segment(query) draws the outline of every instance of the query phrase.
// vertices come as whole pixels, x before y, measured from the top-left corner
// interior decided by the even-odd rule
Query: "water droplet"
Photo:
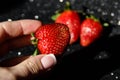
[[[118,79],[118,76],[115,76],[116,79]]]
[[[120,4],[118,2],[114,2],[115,6],[116,5]]]
[[[111,16],[114,16],[116,14],[112,13],[111,12]]]
[[[88,14],[90,11],[90,9],[87,9]]]
[[[69,52],[70,50],[68,47],[67,51]]]
[[[25,14],[23,13],[22,12],[21,17],[25,17]]]
[[[18,52],[18,55],[21,55],[21,52]]]
[[[34,2],[34,0],[29,0],[30,2]]]
[[[113,24],[114,22],[115,21],[111,20],[110,23]]]
[[[63,2],[65,0],[59,0],[59,2]]]
[[[117,24],[118,25],[120,26],[120,19]]]
[[[106,3],[102,3],[101,6],[104,6],[105,4]]]
[[[103,56],[99,56],[99,59],[103,58],[101,57]]]
[[[39,19],[39,16],[37,15],[34,16],[35,19]]]
[[[8,19],[8,21],[12,21],[12,19]]]
[[[117,9],[119,7],[116,5],[113,7]]]
[[[102,15],[107,15],[107,12],[104,12],[103,10]]]
[[[102,11],[100,7],[97,11],[100,12]]]
[[[39,7],[40,5],[40,3],[37,3],[36,6]]]
[[[115,73],[110,73],[111,76],[115,75],[113,74]]]
[[[90,14],[94,14],[94,11],[90,11]]]
[[[101,59],[105,59],[109,58],[109,54],[108,56],[107,51],[101,51],[94,59],[98,60]]]
[[[118,13],[120,13],[120,10],[118,10]]]

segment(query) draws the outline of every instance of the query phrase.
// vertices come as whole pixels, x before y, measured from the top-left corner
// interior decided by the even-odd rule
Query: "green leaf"
[[[59,15],[60,17],[61,12],[65,11],[66,10],[70,10],[71,9],[71,5],[69,1],[66,1],[65,5],[63,10],[56,10],[54,15],[51,16],[51,18],[54,22],[58,17]]]
[[[95,21],[99,21],[97,22],[101,21],[93,15],[88,16],[87,14],[86,18],[89,18],[94,20]]]
[[[64,10],[70,10],[71,9],[71,5],[69,1],[66,1],[65,5]]]
[[[51,16],[51,18],[54,22],[60,14],[61,13],[56,13],[55,15]]]

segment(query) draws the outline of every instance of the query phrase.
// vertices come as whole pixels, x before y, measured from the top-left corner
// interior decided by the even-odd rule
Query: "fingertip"
[[[22,20],[19,20],[19,21],[21,25],[23,30],[23,34],[29,34],[36,31],[42,24],[42,22],[38,20],[26,19]]]
[[[41,73],[47,70],[49,70],[57,63],[56,58],[53,54],[44,55],[40,54],[42,55],[32,56],[30,57],[19,64],[15,66],[11,67],[9,67],[9,70],[16,76],[18,76],[24,78],[29,76],[32,75],[39,73]]]
[[[45,56],[41,58],[41,62],[44,69],[48,69],[55,65],[57,62],[56,58],[54,54],[47,54],[49,55],[45,55]]]

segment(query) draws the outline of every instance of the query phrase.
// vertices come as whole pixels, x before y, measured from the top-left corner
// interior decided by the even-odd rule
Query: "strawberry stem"
[[[71,9],[71,5],[69,1],[66,1],[64,10],[70,10]]]
[[[34,56],[38,55],[39,51],[37,48],[36,48],[33,54],[33,56]]]
[[[38,55],[39,51],[37,47],[37,45],[38,39],[35,38],[34,33],[31,33],[31,42],[36,48],[32,55],[34,56]]]
[[[57,10],[55,13],[55,15],[51,16],[51,18],[54,22],[59,15],[60,15],[60,11]]]
[[[35,47],[37,45],[38,39],[35,38],[34,33],[31,33],[31,42]]]
[[[34,33],[31,33],[31,36],[34,37]]]

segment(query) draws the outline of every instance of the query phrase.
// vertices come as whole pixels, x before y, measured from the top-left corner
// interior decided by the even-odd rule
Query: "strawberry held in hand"
[[[80,30],[80,44],[85,47],[89,45],[94,42],[94,41],[100,37],[101,33],[103,30],[102,24],[97,20],[94,18],[87,18],[82,22]]]
[[[70,36],[69,31],[69,29],[66,25],[57,23],[54,23],[50,24],[46,24],[42,26],[36,31],[35,36],[38,40],[38,41],[37,45],[39,50],[40,50],[40,53],[45,54],[54,53],[52,54],[58,55],[62,53],[63,53],[63,52],[69,43]]]
[[[69,44],[71,44],[77,41],[79,37],[79,31],[80,25],[81,25],[79,16],[77,12],[78,11],[72,10],[68,8],[70,4],[68,3],[66,3],[67,9],[66,8],[63,12],[59,13],[59,16],[58,14],[55,20],[55,23],[61,23],[65,24],[69,27],[70,35],[70,40]]]

